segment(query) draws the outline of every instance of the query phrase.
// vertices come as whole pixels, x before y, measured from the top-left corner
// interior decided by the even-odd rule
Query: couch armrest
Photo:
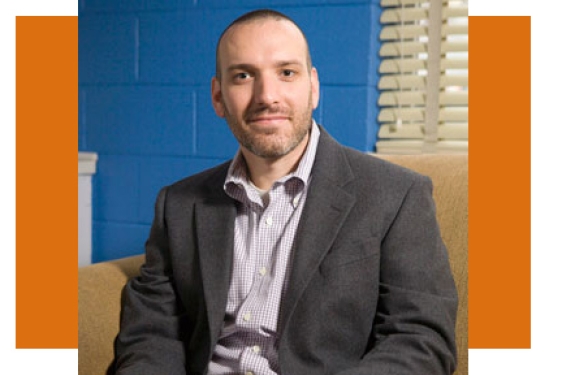
[[[78,304],[79,314],[78,341],[79,351],[79,375],[103,375],[113,359],[113,340],[119,331],[119,323],[121,292],[127,280],[132,277],[138,275],[140,267],[144,260],[144,256],[135,256],[109,262],[99,263],[79,268],[78,275],[78,287],[79,299]]]

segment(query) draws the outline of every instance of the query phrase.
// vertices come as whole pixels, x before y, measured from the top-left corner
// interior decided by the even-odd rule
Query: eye
[[[239,82],[247,80],[252,77],[251,76],[248,72],[240,72],[235,74],[234,73],[233,79],[235,82]]]
[[[296,73],[296,72],[290,69],[286,69],[282,70],[282,76],[285,77],[293,77]]]

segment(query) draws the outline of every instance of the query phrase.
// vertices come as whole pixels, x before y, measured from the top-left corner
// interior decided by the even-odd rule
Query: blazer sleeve
[[[377,312],[373,324],[372,345],[357,367],[340,372],[338,375],[359,375],[364,374],[389,375],[394,374],[409,375],[448,375],[453,373],[456,367],[455,325],[458,301],[456,289],[450,268],[447,251],[442,241],[436,217],[434,202],[432,196],[432,184],[429,178],[418,175],[405,196],[399,209],[381,244],[381,271]]]
[[[162,374],[177,375],[185,375],[186,371],[185,361],[184,338],[186,331],[184,313],[181,303],[177,297],[173,282],[165,215],[166,187],[159,194],[155,207],[155,216],[149,238],[146,243],[146,262],[141,268],[140,276],[129,281],[123,289],[120,331],[115,341],[115,358],[113,371],[119,375],[158,375]]]

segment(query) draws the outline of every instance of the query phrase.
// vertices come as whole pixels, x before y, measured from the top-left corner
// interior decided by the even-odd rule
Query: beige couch
[[[466,155],[419,155],[415,156],[385,156],[384,158],[418,171],[431,177],[434,184],[434,195],[443,238],[449,250],[451,265],[459,293],[459,306],[457,326],[458,368],[454,375],[468,375],[467,284],[468,237],[467,226],[468,217],[467,202],[468,178],[468,161]],[[105,373],[112,360],[112,344],[117,333],[120,307],[120,294],[123,286],[128,279],[137,275],[144,256],[135,256],[114,261],[96,264],[79,269],[79,375],[100,375]]]

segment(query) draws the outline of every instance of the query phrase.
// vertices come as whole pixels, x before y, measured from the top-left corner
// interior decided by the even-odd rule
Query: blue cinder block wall
[[[215,66],[215,44],[222,30],[238,16],[252,9],[265,7],[277,9],[289,15],[301,26],[309,41],[313,62],[319,72],[321,87],[321,101],[313,116],[340,142],[362,151],[373,151],[377,130],[377,97],[380,0],[161,0],[79,0],[79,150],[98,152],[98,171],[93,180],[93,261],[97,262],[143,253],[153,214],[153,206],[158,190],[164,185],[230,159],[237,149],[237,144],[224,121],[216,116],[210,103],[210,82]]]

